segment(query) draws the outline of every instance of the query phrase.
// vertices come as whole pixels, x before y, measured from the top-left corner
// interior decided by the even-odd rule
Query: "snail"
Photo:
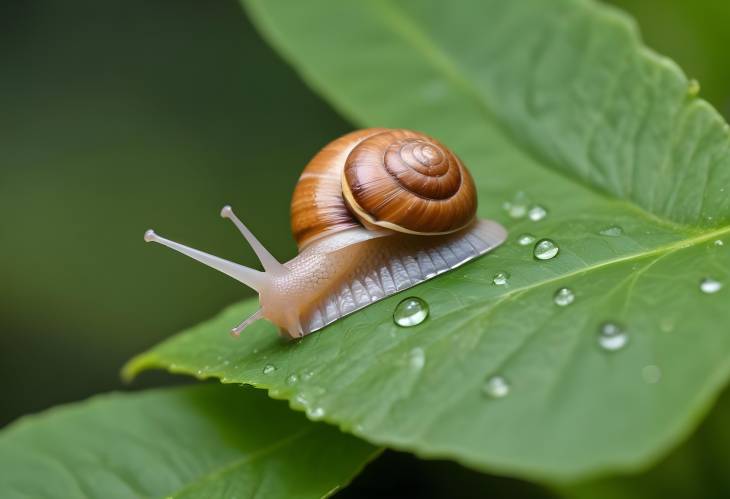
[[[457,156],[438,141],[424,134],[404,129],[370,128],[349,133],[331,142],[316,154],[302,172],[291,201],[291,226],[299,251],[297,256],[285,263],[278,262],[236,216],[228,205],[222,209],[221,216],[232,221],[253,249],[264,268],[263,272],[231,262],[166,239],[149,230],[144,235],[145,241],[163,244],[226,274],[258,292],[260,308],[231,331],[236,336],[257,319],[264,318],[278,326],[285,337],[296,338],[309,334],[359,309],[459,266],[499,246],[507,238],[506,230],[496,222],[476,218],[477,196],[472,177]]]

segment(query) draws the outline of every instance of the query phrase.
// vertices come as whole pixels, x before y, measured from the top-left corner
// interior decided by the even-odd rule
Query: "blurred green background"
[[[243,286],[165,249],[142,243],[143,230],[152,227],[164,235],[251,266],[256,260],[232,226],[218,217],[220,207],[229,202],[260,239],[284,260],[296,254],[288,219],[289,197],[302,167],[323,144],[352,128],[306,87],[295,74],[256,34],[236,0],[10,1],[0,3],[0,350],[0,427],[22,414],[122,387],[117,371],[129,356],[249,295]],[[730,66],[728,62],[730,2],[705,0],[617,0],[617,4],[635,15],[649,46],[674,59],[703,86],[701,94],[730,117]],[[148,375],[147,384],[161,381]]]

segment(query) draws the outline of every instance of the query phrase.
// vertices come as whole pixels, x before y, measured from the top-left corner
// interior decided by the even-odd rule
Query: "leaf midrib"
[[[166,496],[169,498],[173,498],[197,487],[203,483],[225,474],[241,466],[257,461],[274,453],[293,442],[302,438],[314,432],[316,428],[305,428],[305,429],[278,440],[266,446],[249,453],[246,455],[221,466],[213,469],[197,477],[188,484]]]
[[[704,243],[712,239],[719,239],[730,234],[730,227],[723,228],[685,239],[680,239],[671,243],[657,247],[649,251],[637,252],[578,268],[574,270],[551,278],[538,281],[521,287],[517,287],[500,295],[498,299],[493,302],[480,302],[475,305],[468,305],[447,314],[463,313],[463,309],[482,306],[485,310],[497,305],[516,294],[520,294],[579,275],[591,272],[617,264],[638,260],[653,256],[662,257],[681,250]]]
[[[495,126],[501,134],[516,150],[524,152],[537,164],[543,164],[553,173],[571,183],[588,190],[605,200],[616,202],[639,215],[650,222],[671,228],[678,232],[686,232],[695,228],[662,217],[625,198],[621,198],[577,177],[569,175],[547,158],[539,154],[538,150],[530,144],[519,140],[510,128],[495,116],[486,100],[466,76],[465,72],[454,62],[456,58],[448,57],[446,50],[436,44],[433,39],[427,36],[425,31],[416,24],[412,17],[408,16],[404,9],[391,2],[381,0],[365,4],[378,7],[387,26],[413,48],[421,53],[426,61],[432,63],[434,68],[443,71],[445,77],[463,91],[467,98],[473,101],[486,123]],[[683,102],[676,114],[680,114],[689,106],[688,102]],[[656,57],[653,53],[647,51],[647,57]],[[388,16],[394,18],[389,21]]]

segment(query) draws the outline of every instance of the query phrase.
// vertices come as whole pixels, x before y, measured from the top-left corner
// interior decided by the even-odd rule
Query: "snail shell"
[[[447,234],[462,229],[473,220],[477,207],[477,198],[473,180],[457,156],[437,140],[417,132],[401,129],[371,128],[350,133],[328,144],[306,166],[295,189],[291,206],[292,231],[299,247],[303,248],[318,238],[357,226],[378,227],[404,233],[423,235]]]
[[[232,330],[236,336],[255,320],[265,318],[279,326],[283,334],[293,338],[311,333],[363,307],[452,269],[497,247],[507,238],[505,228],[493,221],[475,219],[477,197],[472,177],[457,156],[437,140],[417,132],[401,129],[371,128],[350,133],[328,144],[306,166],[295,189],[291,206],[292,230],[300,251],[294,259],[282,264],[269,253],[227,206],[220,214],[232,220],[259,257],[265,271],[261,272],[230,262],[161,237],[150,230],[145,233],[145,240],[158,242],[229,275],[257,291],[261,308]]]

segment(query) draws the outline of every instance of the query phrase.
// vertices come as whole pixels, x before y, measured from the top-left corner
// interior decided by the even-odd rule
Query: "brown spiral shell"
[[[477,204],[476,192],[472,178],[457,156],[438,141],[428,136],[411,130],[372,128],[350,133],[328,144],[306,166],[295,189],[291,207],[291,219],[293,234],[300,248],[325,235],[361,225],[374,225],[401,232],[424,235],[443,234],[457,231],[470,223],[475,216]]]

